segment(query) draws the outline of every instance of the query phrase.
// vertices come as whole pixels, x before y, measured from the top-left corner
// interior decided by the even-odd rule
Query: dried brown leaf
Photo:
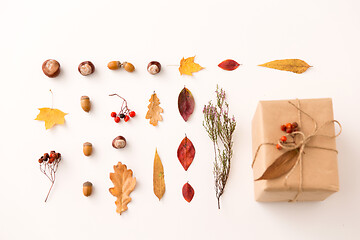
[[[148,119],[150,119],[150,124],[154,125],[152,126],[157,126],[158,122],[163,120],[162,115],[161,117],[160,113],[163,113],[163,109],[159,106],[160,102],[155,92],[154,92],[149,100],[150,104],[148,106],[148,111],[145,118]]]
[[[153,178],[153,183],[154,193],[159,199],[160,200],[164,194],[165,192],[164,170],[164,169],[161,161],[156,149],[154,161]]]
[[[281,60],[275,60],[264,64],[258,65],[264,67],[271,68],[284,71],[290,71],[295,73],[300,74],[306,71],[311,66],[306,63],[305,61],[298,59],[285,59]]]
[[[293,149],[295,150],[291,150],[284,153],[273,162],[265,171],[261,177],[255,180],[255,181],[262,180],[268,180],[277,178],[287,173],[293,168],[296,163],[299,154],[299,150],[297,149]]]
[[[133,177],[133,173],[132,170],[128,169],[126,165],[121,163],[122,162],[118,162],[118,164],[114,166],[114,173],[110,173],[110,178],[114,185],[114,187],[113,188],[109,188],[110,193],[118,199],[115,202],[115,203],[117,207],[116,211],[120,214],[128,209],[127,204],[132,200],[129,196],[135,187],[136,183],[136,179],[137,178]]]

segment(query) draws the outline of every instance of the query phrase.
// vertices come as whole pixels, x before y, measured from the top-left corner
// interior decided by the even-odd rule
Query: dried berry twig
[[[217,93],[217,101],[214,106],[210,100],[209,105],[205,105],[203,110],[204,118],[203,124],[209,136],[213,143],[214,153],[215,153],[214,170],[213,170],[215,181],[215,187],[216,195],[218,202],[218,207],[220,210],[220,198],[224,191],[225,186],[229,175],[230,167],[230,161],[232,157],[233,151],[232,147],[233,145],[232,137],[236,126],[236,122],[234,117],[230,118],[228,116],[229,107],[227,102],[225,100],[225,92],[223,89],[219,89],[217,85],[216,95]]]
[[[45,201],[46,202],[53,186],[55,181],[55,174],[58,168],[58,165],[61,160],[61,154],[54,151],[51,151],[50,154],[46,153],[42,156],[41,157],[38,161],[40,165],[40,170],[43,174],[47,176],[47,177],[51,182],[52,183],[47,195]]]

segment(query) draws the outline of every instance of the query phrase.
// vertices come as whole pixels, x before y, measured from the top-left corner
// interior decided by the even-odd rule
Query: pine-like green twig
[[[214,174],[215,186],[216,195],[218,203],[218,207],[220,210],[220,198],[224,191],[227,180],[229,175],[231,158],[232,158],[233,150],[232,148],[233,144],[232,137],[236,126],[236,122],[234,116],[230,119],[228,115],[229,110],[229,106],[225,99],[225,91],[217,86],[216,93],[217,97],[215,105],[210,101],[208,105],[205,105],[203,110],[204,118],[203,125],[213,143],[214,152],[215,156],[213,174]]]

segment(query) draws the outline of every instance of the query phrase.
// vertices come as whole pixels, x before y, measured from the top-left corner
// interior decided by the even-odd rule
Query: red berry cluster
[[[61,154],[59,153],[54,152],[56,151],[50,151],[50,154],[46,153],[44,153],[44,155],[40,157],[38,161],[40,164],[44,162],[46,163],[46,162],[50,164],[54,163],[56,161],[60,161],[61,157]]]
[[[133,111],[128,111],[128,113],[126,114],[123,112],[119,112],[118,114],[115,112],[111,112],[111,117],[113,117],[115,122],[118,123],[122,120],[120,119],[124,119],[125,122],[128,122],[130,119],[130,117],[135,117],[136,115],[137,114]]]
[[[281,125],[281,130],[289,134],[293,132],[295,132],[299,130],[298,123],[296,122],[292,123],[288,123],[284,125]],[[287,141],[287,137],[286,136],[282,136],[280,139],[281,142],[285,143]],[[279,150],[283,149],[282,148],[280,144],[277,144],[276,147]]]
[[[120,112],[118,114],[115,112],[111,112],[111,117],[115,119],[113,120],[117,123],[118,123],[122,120],[120,119],[124,119],[125,122],[127,122],[130,120],[130,116],[131,118],[135,117],[136,113],[135,112],[130,110],[127,105],[127,101],[122,97],[117,94],[112,94],[108,96],[117,96],[122,99],[122,104]]]

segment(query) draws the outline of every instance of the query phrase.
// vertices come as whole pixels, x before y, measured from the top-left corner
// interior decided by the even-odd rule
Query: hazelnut
[[[78,67],[78,71],[84,76],[90,75],[91,74],[95,71],[95,67],[92,62],[88,61],[83,61],[85,62],[80,63]]]
[[[83,184],[83,192],[84,196],[88,197],[89,196],[91,195],[92,191],[92,183],[88,181],[84,183]]]
[[[134,65],[130,63],[126,62],[122,62],[124,63],[122,64],[125,70],[129,72],[133,72],[135,69]]]
[[[51,59],[47,59],[42,65],[42,69],[45,75],[51,78],[53,78],[59,75],[60,71],[60,65],[58,61]]]
[[[126,139],[122,136],[117,136],[117,137],[113,139],[112,144],[113,147],[117,149],[124,148],[126,145]]]
[[[155,61],[151,61],[148,65],[147,68],[148,72],[153,75],[154,75],[160,72],[161,70],[161,64],[159,62]]]
[[[90,98],[87,96],[82,96],[81,99],[81,105],[82,109],[86,112],[89,112],[91,108]]]
[[[90,156],[92,153],[92,144],[89,142],[85,142],[83,145],[83,152],[85,156]]]
[[[107,64],[109,65],[107,65],[110,70],[115,70],[121,68],[121,63],[118,61],[112,61]]]

